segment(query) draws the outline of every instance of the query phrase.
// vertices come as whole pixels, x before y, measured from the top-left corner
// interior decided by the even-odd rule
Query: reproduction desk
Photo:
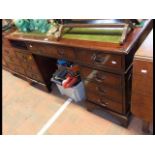
[[[131,110],[134,115],[142,119],[143,121],[143,131],[148,133],[150,124],[152,122],[153,118],[153,31],[151,31],[151,32],[140,48],[138,50],[135,55],[133,63],[133,73],[132,92],[132,99]]]
[[[88,110],[92,110],[97,107],[107,111],[116,117],[120,120],[121,125],[126,126],[128,125],[131,112],[130,113],[131,97],[132,69],[132,64],[134,55],[137,50],[148,34],[152,28],[152,20],[146,20],[143,26],[135,28],[128,36],[126,42],[122,45],[117,44],[113,43],[106,43],[98,41],[94,41],[82,40],[63,38],[58,41],[50,36],[40,35],[27,35],[23,33],[12,32],[4,36],[3,41],[3,64],[4,68],[16,75],[20,76],[27,80],[31,83],[36,84],[50,91],[51,91],[51,85],[50,78],[57,68],[56,63],[56,59],[65,59],[74,62],[80,66],[80,71],[82,79],[85,85],[86,96],[86,100],[85,105]]]

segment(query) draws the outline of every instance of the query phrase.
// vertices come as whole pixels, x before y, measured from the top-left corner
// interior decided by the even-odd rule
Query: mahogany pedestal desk
[[[110,43],[106,43],[93,41],[85,41],[69,39],[62,39],[58,41],[49,36],[43,36],[27,35],[20,33],[13,32],[9,34],[4,37],[3,47],[3,55],[5,66],[10,71],[21,76],[30,81],[45,88],[50,92],[51,84],[50,79],[53,73],[57,69],[56,64],[56,59],[65,59],[73,62],[79,65],[80,67],[81,76],[85,85],[86,96],[86,100],[85,105],[88,110],[92,110],[97,107],[107,111],[112,114],[119,119],[122,125],[127,126],[129,121],[130,112],[131,94],[132,70],[132,66],[133,58],[135,53],[150,31],[152,27],[152,20],[147,20],[143,27],[137,27],[131,32],[127,38],[126,42],[122,45]]]

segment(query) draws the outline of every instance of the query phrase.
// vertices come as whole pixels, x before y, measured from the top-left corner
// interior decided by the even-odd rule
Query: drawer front
[[[118,75],[114,74],[101,71],[93,69],[92,69],[85,67],[80,66],[80,71],[81,75],[83,78],[97,83],[100,84],[108,85],[113,87],[117,87],[121,88],[122,86],[122,79],[120,75]]]
[[[27,47],[24,41],[14,40],[9,40],[9,44],[14,48],[20,49],[27,50]]]
[[[24,69],[32,72],[37,74],[38,72],[39,74],[39,71],[36,65],[31,63],[27,64],[29,63],[22,63],[22,65]]]
[[[62,47],[54,46],[49,44],[35,43],[31,43],[27,42],[27,46],[29,50],[30,50],[34,53],[41,54],[41,55],[50,56],[56,58],[72,59],[70,60],[75,59],[75,57],[73,49],[68,47]]]
[[[123,112],[122,104],[118,102],[115,102],[104,97],[99,95],[100,94],[96,94],[91,92],[87,92],[87,98],[88,100],[93,102],[103,107],[107,108],[116,112],[121,113]]]
[[[143,95],[142,95],[138,93],[133,93],[132,95],[132,99],[131,110],[134,115],[148,121],[151,121],[153,117],[153,96]]]
[[[30,78],[37,81],[44,83],[44,80],[43,80],[41,75],[38,73],[37,74],[28,70],[26,70],[26,75]]]
[[[8,65],[9,63],[13,64],[20,65],[20,63],[17,57],[15,52],[12,50],[4,49],[3,55]]]
[[[38,73],[39,71],[36,64],[34,59],[32,55],[31,54],[27,54],[20,52],[16,52],[17,56],[20,60],[21,63],[25,70],[28,70],[33,72]]]
[[[31,42],[25,42],[26,46],[27,46],[28,50],[32,51],[36,51],[40,49],[40,47],[41,47],[39,43]]]
[[[152,79],[153,77],[153,64],[154,63],[140,60],[134,60],[133,67],[134,65],[133,73],[141,76],[142,77],[146,78],[147,77]]]
[[[148,76],[141,76],[138,74],[134,74],[132,85],[132,91],[133,89],[132,93],[136,93],[136,92],[141,94],[143,95],[148,95],[146,94],[151,95],[153,94],[153,79]]]
[[[100,95],[101,96],[108,98],[111,100],[122,103],[122,89],[116,89],[104,86],[105,85],[99,85],[93,82],[92,82],[85,80],[85,87],[86,91],[95,93]]]
[[[39,70],[38,69],[38,68],[32,55],[30,54],[26,54],[21,52],[17,52],[17,55],[21,62],[22,66],[24,69],[26,73],[26,74],[28,77],[40,82],[43,82],[43,80]]]
[[[21,74],[25,75],[25,73],[24,69],[20,66],[15,65],[10,63],[11,64],[8,64],[10,70],[14,71]]]
[[[28,48],[31,52],[36,53],[41,55],[50,56],[58,58],[59,57],[56,46],[54,46],[47,44],[38,43],[30,42],[26,42]]]
[[[58,54],[60,58],[64,58],[72,60],[75,60],[75,54],[72,48],[66,47],[58,47],[57,50]]]
[[[81,50],[77,51],[76,52],[78,61],[82,63],[89,64],[87,65],[92,65],[93,67],[102,68],[100,69],[105,68],[111,68],[113,70],[121,70],[122,68],[122,57],[118,55],[110,54],[104,54],[101,52],[95,52],[83,50],[79,51]]]

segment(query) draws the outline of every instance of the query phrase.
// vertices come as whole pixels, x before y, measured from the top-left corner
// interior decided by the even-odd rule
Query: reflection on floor
[[[3,70],[3,130],[3,134],[18,134],[22,135],[29,134],[36,134],[44,125],[48,120],[61,106],[65,102],[67,98],[66,97],[62,97],[58,91],[55,86],[53,93],[47,93],[31,86],[25,81],[14,76],[6,71]],[[67,135],[74,134],[103,134],[101,135],[108,134],[114,135],[135,134],[143,134],[141,130],[141,121],[137,118],[133,118],[128,128],[124,128],[115,123],[116,120],[111,116],[98,110],[93,113],[89,112],[84,108],[83,103],[71,103],[54,123],[48,130],[45,134],[69,134]]]

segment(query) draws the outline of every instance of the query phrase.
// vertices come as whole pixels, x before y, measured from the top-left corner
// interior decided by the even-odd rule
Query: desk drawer
[[[154,63],[145,61],[139,60],[135,60],[133,64],[134,68],[133,70],[133,74],[136,74],[140,76],[146,78],[147,76],[149,80],[150,77],[152,80],[153,76],[153,64]]]
[[[50,56],[58,58],[59,57],[56,46],[53,46],[49,44],[38,43],[30,42],[25,43],[27,44],[28,49],[34,53],[47,56]]]
[[[80,72],[83,78],[97,83],[100,84],[108,85],[113,87],[117,87],[121,88],[122,86],[122,79],[120,75],[118,75],[114,74],[101,71],[93,69],[87,68],[89,67],[84,67],[80,66]]]
[[[118,55],[112,54],[105,54],[102,52],[95,52],[83,50],[78,50],[80,51],[76,51],[78,61],[82,63],[89,64],[87,65],[92,65],[93,67],[102,68],[100,69],[105,68],[111,68],[113,70],[121,70],[122,68],[122,57]]]
[[[37,81],[44,83],[44,81],[41,75],[39,74],[41,73],[37,73],[37,74],[31,71],[27,70],[26,71],[26,75],[30,78]]]
[[[116,102],[115,102],[104,97],[99,95],[99,94],[94,93],[90,92],[87,92],[87,98],[88,100],[93,102],[105,108],[107,108],[116,112],[121,113],[123,112],[122,103]]]
[[[70,59],[75,59],[75,56],[72,48],[66,47],[61,47],[48,44],[38,43],[27,43],[27,45],[29,49],[30,50],[34,53],[36,53],[42,55],[49,56],[57,58]]]
[[[27,50],[27,47],[24,41],[14,40],[9,40],[10,45],[15,48],[20,49]]]
[[[95,94],[100,94],[98,95],[111,99],[109,100],[114,100],[114,101],[122,103],[122,89],[116,89],[104,86],[105,85],[100,85],[93,82],[92,82],[85,80],[85,88],[87,92],[93,92]]]
[[[138,74],[134,74],[133,80],[133,84],[132,88],[133,92],[132,93],[138,92],[139,93],[143,95],[145,95],[149,94],[149,95],[153,94],[153,79],[148,76],[141,76]]]
[[[33,42],[25,42],[28,50],[33,51],[40,50],[40,46],[41,47],[39,43]]]
[[[56,47],[49,44],[42,43],[32,42],[26,42],[26,44],[29,50],[34,53],[42,55],[49,56],[50,55],[51,56],[52,55],[54,57],[58,57],[57,50],[57,48]]]
[[[57,50],[58,54],[60,58],[64,58],[72,60],[75,60],[75,54],[72,48],[66,47],[58,47]]]

